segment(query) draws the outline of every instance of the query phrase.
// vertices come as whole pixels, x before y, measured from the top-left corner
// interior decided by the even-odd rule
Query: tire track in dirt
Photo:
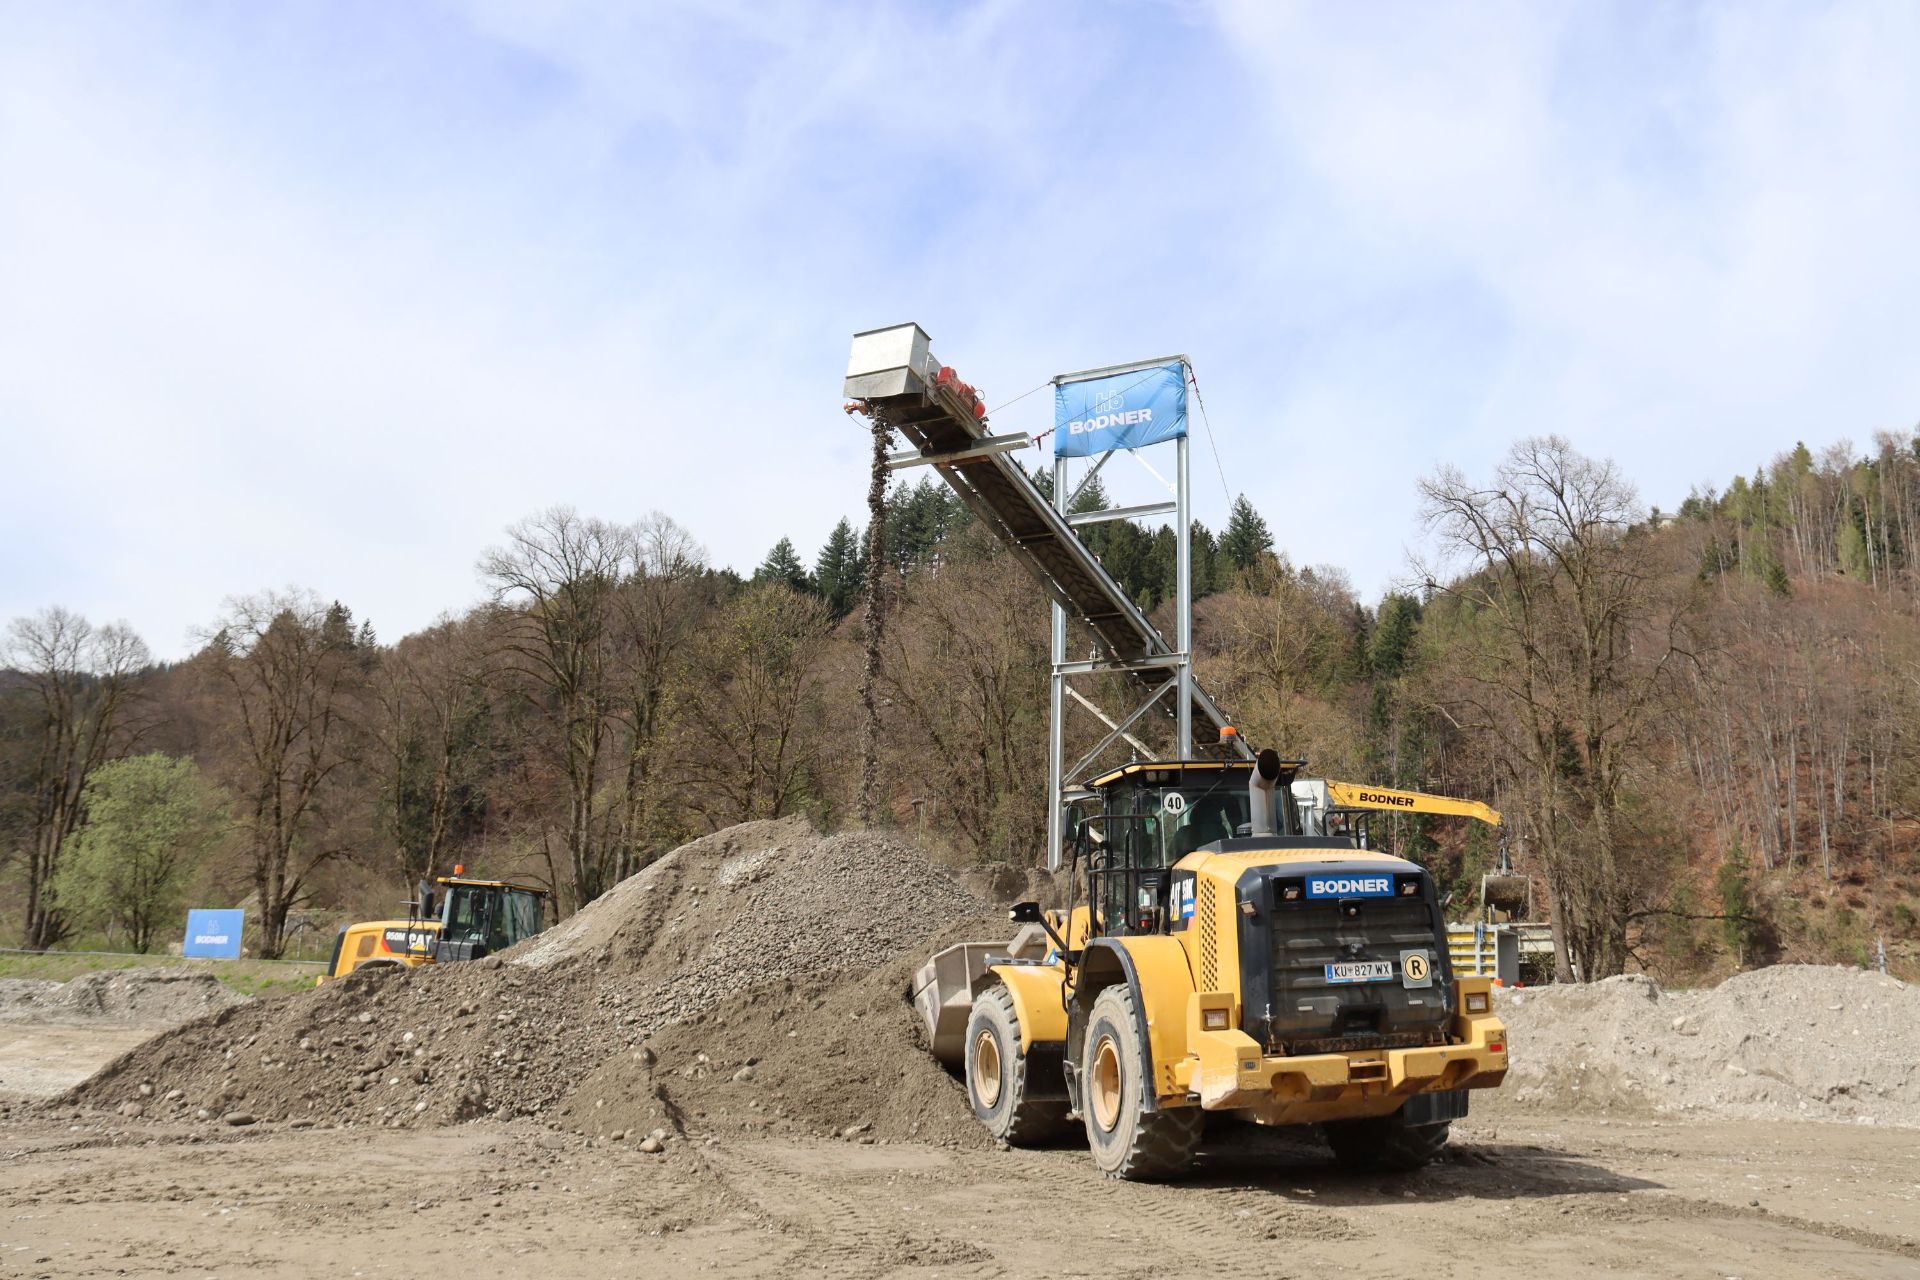
[[[1589,1208],[1584,1216],[1629,1221],[1651,1217],[1679,1222],[1714,1220],[1736,1225],[1761,1225],[1778,1230],[1782,1228],[1886,1253],[1897,1257],[1920,1259],[1920,1241],[1861,1228],[1757,1208],[1746,1208],[1673,1192],[1664,1192],[1637,1197],[1624,1206],[1616,1204]],[[1649,1209],[1666,1211],[1650,1213]]]
[[[848,1279],[883,1276],[904,1266],[939,1266],[943,1275],[995,1278],[1009,1274],[987,1251],[967,1241],[934,1231],[916,1231],[901,1226],[893,1196],[863,1193],[857,1186],[841,1191],[866,1176],[842,1170],[823,1177],[800,1174],[765,1153],[730,1145],[724,1148],[695,1148],[696,1157],[759,1219],[784,1234],[806,1240],[808,1265],[831,1263],[834,1275]]]
[[[1263,1246],[1289,1241],[1341,1242],[1359,1238],[1363,1233],[1337,1208],[1293,1204],[1274,1191],[1210,1180],[1204,1171],[1196,1178],[1164,1184],[1129,1182],[1104,1178],[1081,1151],[1067,1150],[1004,1155],[991,1177],[1019,1184],[1021,1189],[1007,1199],[1038,1211],[1052,1221],[1081,1221],[1097,1215],[1133,1234],[1141,1223],[1150,1223],[1155,1248],[1174,1256],[1206,1257],[1208,1276],[1269,1280],[1285,1274]],[[1246,1248],[1222,1249],[1223,1242],[1237,1242]]]

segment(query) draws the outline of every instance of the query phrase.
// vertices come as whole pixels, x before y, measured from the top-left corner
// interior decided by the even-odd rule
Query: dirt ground
[[[122,1026],[104,1027],[78,1022],[47,1021],[40,1023],[0,1022],[0,1095],[49,1096],[60,1093],[84,1080],[108,1060],[152,1037],[152,1030]]]
[[[1515,1065],[1504,1090],[1477,1098],[1446,1159],[1414,1175],[1364,1176],[1340,1171],[1317,1140],[1224,1124],[1209,1133],[1195,1177],[1171,1187],[1101,1179],[1083,1149],[997,1150],[968,1113],[963,1091],[933,1060],[904,990],[921,959],[960,937],[1004,937],[998,913],[896,834],[822,834],[795,820],[732,827],[677,849],[537,940],[474,964],[359,975],[290,996],[203,1008],[189,984],[132,976],[0,989],[0,1276],[529,1276],[924,1277],[1421,1276],[1920,1277],[1920,989],[1856,970],[1780,966],[1695,993],[1666,993],[1641,978],[1502,995]],[[888,902],[873,919],[820,912],[821,902]],[[188,1019],[156,1034],[132,1017]]]
[[[0,1276],[409,1276],[434,1273],[755,1277],[811,1273],[843,1277],[1414,1275],[1482,1279],[1488,1272],[1673,1277],[1912,1277],[1920,1274],[1920,1141],[1912,1128],[1829,1123],[1618,1120],[1535,1111],[1498,1101],[1458,1127],[1451,1159],[1413,1176],[1361,1177],[1336,1170],[1319,1146],[1232,1127],[1209,1144],[1197,1177],[1179,1186],[1124,1185],[1098,1178],[1081,1150],[1010,1151],[692,1131],[659,1154],[518,1119],[409,1130],[107,1123],[95,1112],[38,1110],[15,1101],[0,1122]],[[123,1049],[122,1030],[64,1027],[70,1071]],[[0,1080],[35,1049],[18,1035],[0,1050]]]

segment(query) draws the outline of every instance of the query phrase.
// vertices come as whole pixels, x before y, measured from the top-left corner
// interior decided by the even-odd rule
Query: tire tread
[[[1138,1111],[1133,1117],[1126,1151],[1114,1167],[1105,1171],[1108,1177],[1132,1181],[1157,1181],[1175,1178],[1190,1170],[1205,1126],[1205,1113],[1198,1106]],[[1096,999],[1093,1021],[1098,1022],[1102,1004],[1110,1003],[1116,1007],[1109,1012],[1126,1031],[1129,1044],[1138,1037],[1137,1007],[1130,988],[1121,983],[1103,990]],[[1089,1106],[1087,1123],[1091,1142],[1093,1123]]]
[[[1431,1163],[1447,1145],[1450,1135],[1450,1123],[1409,1126],[1397,1114],[1360,1120],[1330,1122],[1322,1126],[1324,1134],[1338,1162],[1347,1167],[1381,1169],[1398,1172],[1411,1172]]]
[[[1004,1129],[994,1135],[1012,1146],[1040,1145],[1058,1136],[1069,1126],[1069,1103],[1064,1099],[1032,1099],[1026,1095],[1028,1068],[1027,1056],[1019,1052],[1019,1020],[1011,996],[1004,987],[996,986],[977,997],[975,1014],[969,1019],[968,1040],[970,1057],[974,1023],[982,1004],[993,1004],[1004,1020],[1008,1043],[1004,1045],[1002,1061],[1009,1064],[1004,1088],[1012,1095],[1006,1104]],[[971,1062],[965,1068],[971,1079]]]

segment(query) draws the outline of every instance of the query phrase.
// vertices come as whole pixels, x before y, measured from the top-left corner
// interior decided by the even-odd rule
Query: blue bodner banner
[[[1056,385],[1055,454],[1064,457],[1092,456],[1114,449],[1138,449],[1187,435],[1185,366],[1178,362],[1093,379]]]
[[[188,957],[219,958],[239,958],[241,950],[244,909],[221,910],[194,909],[189,911],[182,955]]]

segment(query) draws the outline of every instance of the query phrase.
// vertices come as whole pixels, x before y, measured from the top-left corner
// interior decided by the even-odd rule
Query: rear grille
[[[1414,1048],[1443,1043],[1445,1038],[1437,1031],[1379,1034],[1317,1039],[1298,1039],[1287,1042],[1286,1047],[1289,1053],[1298,1055],[1353,1052],[1374,1049],[1395,1049]]]
[[[1203,991],[1214,992],[1222,990],[1219,979],[1218,926],[1216,915],[1216,889],[1211,879],[1202,879],[1197,883],[1195,924],[1199,931],[1200,976]]]
[[[1289,1053],[1348,1052],[1359,1050],[1414,1047],[1442,1041],[1450,1019],[1444,965],[1444,943],[1437,941],[1429,905],[1423,898],[1361,900],[1356,917],[1345,917],[1337,900],[1282,903],[1270,914],[1271,1014],[1266,1036],[1270,1048]],[[1391,963],[1394,976],[1386,981],[1346,984],[1328,983],[1325,968],[1331,964],[1367,961]],[[1432,986],[1409,989],[1401,979],[1400,961],[1403,951],[1425,950],[1435,963]]]

